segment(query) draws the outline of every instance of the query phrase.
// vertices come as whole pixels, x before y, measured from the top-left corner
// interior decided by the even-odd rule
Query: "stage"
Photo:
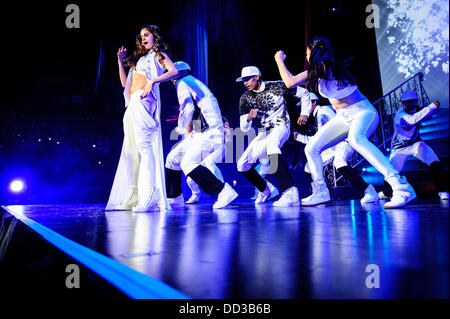
[[[157,298],[368,298],[449,298],[449,270],[448,203],[437,200],[419,200],[402,209],[384,210],[381,203],[362,206],[357,200],[334,201],[330,204],[317,207],[275,208],[269,203],[255,208],[251,200],[239,198],[225,209],[212,210],[213,200],[207,199],[196,205],[163,213],[132,213],[128,211],[104,211],[105,204],[3,206],[3,215],[11,214],[57,248],[70,256],[79,264],[100,276],[127,297],[138,298],[152,297]],[[135,293],[140,288],[149,289],[149,293]],[[376,287],[369,288],[367,282],[377,282]],[[108,269],[114,269],[114,275],[108,274]]]

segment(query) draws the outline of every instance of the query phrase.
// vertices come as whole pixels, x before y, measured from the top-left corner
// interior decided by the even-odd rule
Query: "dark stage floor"
[[[256,208],[250,200],[237,200],[231,207],[212,211],[212,200],[206,200],[199,204],[166,213],[105,212],[102,204],[87,205],[7,206],[8,211],[22,213],[30,219],[74,241],[167,284],[192,298],[449,298],[449,244],[448,203],[437,200],[417,201],[404,209],[384,210],[381,203],[362,207],[358,201],[335,201],[330,205],[319,207],[275,208],[269,205]],[[366,288],[366,277],[377,273],[365,268],[371,264],[377,265],[379,270],[379,288]]]

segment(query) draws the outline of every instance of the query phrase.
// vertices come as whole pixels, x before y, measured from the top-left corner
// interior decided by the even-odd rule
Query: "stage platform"
[[[358,298],[449,298],[449,242],[448,203],[437,200],[418,200],[404,209],[383,210],[382,203],[363,206],[357,200],[334,201],[330,204],[317,207],[280,208],[272,207],[270,202],[256,208],[251,200],[239,199],[227,208],[212,210],[213,200],[204,200],[199,204],[163,213],[134,213],[127,211],[104,211],[105,204],[3,206],[3,215],[10,214],[74,260],[99,276],[127,297],[138,298]]]

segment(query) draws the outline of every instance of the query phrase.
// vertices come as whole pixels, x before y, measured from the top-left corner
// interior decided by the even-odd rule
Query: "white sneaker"
[[[275,207],[293,207],[300,206],[300,202],[299,195],[297,187],[293,186],[283,192],[279,200],[275,201],[273,205]]]
[[[379,197],[378,194],[373,186],[374,185],[369,184],[364,193],[364,195],[360,202],[363,203],[375,203],[379,201]]]
[[[390,198],[386,196],[383,191],[380,191],[378,194],[379,199],[382,200],[386,200]]]
[[[213,208],[222,208],[226,206],[232,202],[238,195],[238,194],[228,183],[224,183],[224,187],[220,193],[219,193],[217,201],[214,203]]]
[[[175,198],[169,198],[167,199],[170,205],[175,208],[179,207],[183,207],[185,206],[183,194],[182,194]]]
[[[449,200],[449,193],[447,192],[440,192],[438,193],[441,200]]]
[[[414,201],[417,197],[414,190],[410,184],[409,184],[404,176],[393,176],[387,180],[392,187],[393,191],[393,195],[390,201],[384,204],[384,208],[399,208],[403,207],[412,201]]]
[[[114,210],[130,210],[135,206],[137,205],[138,201],[138,196],[137,187],[132,187],[130,190],[128,195],[126,199],[119,205],[115,207],[114,206]]]
[[[305,206],[314,206],[326,203],[330,201],[331,199],[329,191],[327,186],[325,182],[321,181],[322,182],[313,182],[311,183],[313,192],[312,195],[301,200],[302,205]]]
[[[191,197],[184,203],[187,204],[194,204],[199,202],[201,197],[200,193],[192,193]]]
[[[133,212],[146,212],[155,211],[159,210],[159,201],[160,197],[159,192],[156,188],[154,188],[150,196],[145,203],[141,204],[139,204],[132,209]]]
[[[278,196],[278,190],[269,182],[267,182],[266,188],[263,192],[259,192],[257,197],[255,201],[255,205],[259,205],[263,203],[270,198],[276,197],[272,194],[276,191],[276,192]]]

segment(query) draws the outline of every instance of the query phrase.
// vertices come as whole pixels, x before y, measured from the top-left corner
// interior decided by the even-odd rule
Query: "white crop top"
[[[319,83],[318,88],[320,94],[324,97],[329,99],[333,99],[337,100],[348,96],[358,89],[357,85],[345,85],[342,83],[338,86],[338,80],[329,80],[319,79]]]
[[[318,88],[320,95],[326,98],[331,99],[337,100],[348,96],[358,89],[357,85],[344,85],[342,82],[338,87],[338,80],[331,80],[319,79],[318,84]],[[330,67],[329,72],[329,77],[334,78]]]

